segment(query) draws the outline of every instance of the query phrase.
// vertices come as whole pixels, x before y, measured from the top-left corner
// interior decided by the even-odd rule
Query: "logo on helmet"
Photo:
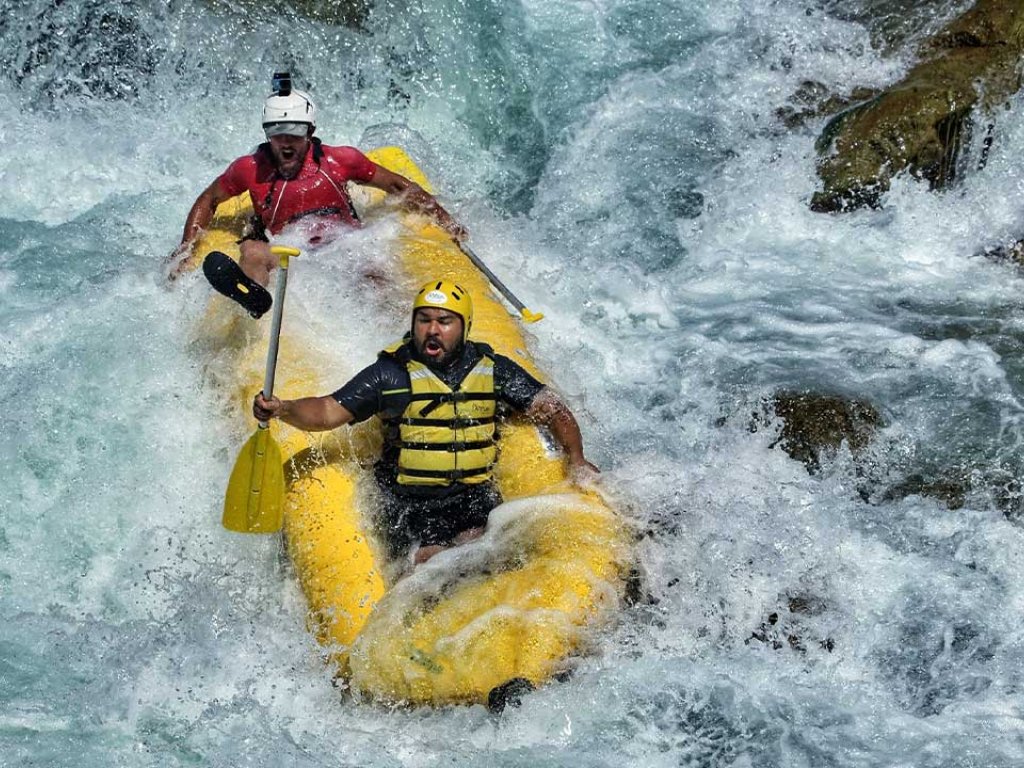
[[[433,290],[424,295],[424,301],[433,304],[444,304],[448,302],[448,297],[444,292],[437,290]]]

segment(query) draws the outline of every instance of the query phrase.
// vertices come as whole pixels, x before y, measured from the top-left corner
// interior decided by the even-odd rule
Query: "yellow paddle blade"
[[[271,533],[279,531],[282,527],[285,492],[285,483],[281,450],[276,441],[271,437],[269,428],[259,428],[249,439],[240,452],[230,477],[224,503],[223,526],[232,531],[246,533]]]

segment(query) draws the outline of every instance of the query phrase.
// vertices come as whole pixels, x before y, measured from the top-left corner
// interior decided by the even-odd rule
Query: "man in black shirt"
[[[442,550],[481,535],[490,511],[502,501],[491,472],[497,457],[496,423],[505,413],[522,413],[547,429],[566,453],[571,470],[596,468],[584,456],[580,431],[576,419],[562,400],[511,359],[495,353],[487,344],[468,340],[473,314],[471,297],[458,284],[437,279],[422,286],[414,301],[411,332],[399,343],[381,352],[376,361],[331,395],[283,401],[255,396],[253,411],[259,421],[279,418],[292,426],[309,431],[329,430],[379,414],[385,429],[384,452],[374,471],[384,499],[385,524],[390,552],[394,557],[418,543],[413,562],[419,564]]]

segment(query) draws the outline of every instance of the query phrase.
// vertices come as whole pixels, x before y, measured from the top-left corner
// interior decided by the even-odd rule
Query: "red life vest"
[[[353,227],[360,226],[345,184],[350,180],[366,182],[372,179],[376,166],[355,148],[324,146],[314,137],[303,161],[303,165],[293,179],[284,179],[278,172],[268,144],[262,144],[255,153],[235,160],[219,179],[223,190],[232,195],[249,192],[256,212],[269,232],[275,234],[291,223],[306,216],[314,215],[321,219],[334,220]]]

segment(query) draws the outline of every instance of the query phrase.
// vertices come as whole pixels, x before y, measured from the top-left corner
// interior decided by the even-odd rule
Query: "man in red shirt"
[[[247,277],[265,287],[269,281],[269,273],[277,266],[277,258],[271,254],[267,234],[277,234],[286,226],[306,217],[312,217],[309,242],[315,246],[339,226],[360,226],[345,184],[350,181],[371,186],[397,196],[405,208],[431,216],[444,229],[458,239],[465,237],[465,231],[432,196],[414,182],[375,163],[353,147],[324,145],[313,136],[316,126],[316,109],[308,94],[290,88],[290,76],[281,82],[275,74],[275,91],[264,103],[262,123],[267,139],[253,154],[238,158],[200,194],[189,212],[177,256],[190,252],[199,235],[209,224],[219,204],[245,191],[249,191],[256,214],[249,231],[241,242],[239,265]],[[173,279],[180,270],[183,258],[169,276]]]

